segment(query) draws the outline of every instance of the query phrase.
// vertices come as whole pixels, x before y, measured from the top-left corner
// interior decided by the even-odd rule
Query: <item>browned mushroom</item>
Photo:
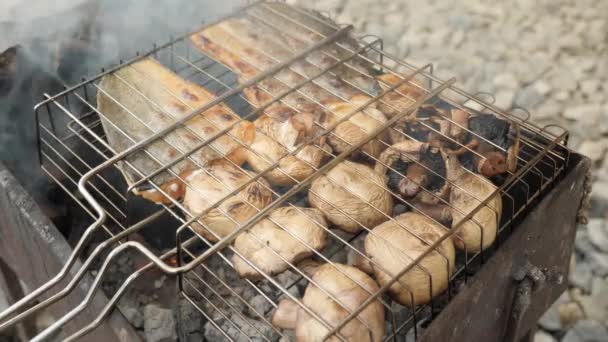
[[[251,228],[237,237],[234,243],[235,250],[245,258],[266,273],[272,275],[283,272],[289,267],[289,263],[294,263],[313,254],[314,250],[320,250],[324,248],[326,241],[326,234],[327,223],[319,210],[312,208],[289,207],[281,207],[271,212],[267,218],[257,223]],[[236,270],[239,276],[254,279],[262,276],[240,256],[235,255],[233,259]]]
[[[266,207],[272,200],[272,194],[268,188],[270,186],[261,178],[249,184],[237,194],[226,199],[217,207],[204,214],[198,221],[192,224],[193,229],[207,239],[214,242],[227,235],[237,228],[239,224],[244,222],[257,213],[259,209]],[[224,160],[213,161],[205,170],[199,170],[191,174],[186,180],[188,184],[183,203],[186,210],[192,215],[197,215],[206,210],[240,186],[250,181],[251,177],[228,161]]]
[[[321,210],[328,220],[339,228],[350,233],[355,233],[361,230],[361,225],[371,228],[388,219],[387,215],[391,214],[393,205],[392,196],[384,185],[386,181],[384,176],[375,172],[369,166],[349,161],[345,161],[338,164],[325,174],[313,181],[309,194],[309,201],[312,206]]]
[[[271,167],[275,162],[279,162],[278,166],[266,172],[264,176],[274,185],[283,186],[293,185],[311,175],[322,163],[324,159],[328,156],[332,149],[324,142],[325,138],[316,138],[318,133],[313,124],[314,115],[306,112],[297,112],[285,106],[276,105],[266,111],[266,115],[262,116],[255,121],[257,131],[253,140],[249,147],[247,160],[253,170],[257,172],[261,172]],[[286,155],[294,151],[303,143],[307,144],[294,154]]]
[[[367,236],[365,242],[365,251],[372,261],[372,266],[375,275],[380,285],[385,285],[418,257],[427,251],[431,245],[447,233],[447,229],[429,218],[417,213],[407,212],[374,228]],[[428,254],[415,266],[404,274],[389,288],[389,292],[394,299],[403,305],[412,306],[427,303],[434,297],[446,289],[455,266],[455,252],[451,237],[447,237],[436,249]]]
[[[405,163],[412,163],[407,168],[406,175],[399,181],[398,188],[399,193],[406,197],[413,197],[419,192],[421,188],[426,186],[428,180],[427,169],[418,163],[421,159],[421,155],[429,149],[429,144],[413,140],[404,140],[387,148],[381,155],[375,166],[376,173],[385,174],[389,168],[395,161],[400,160]]]
[[[292,185],[304,179],[313,173],[321,164],[330,151],[328,146],[324,145],[322,149],[314,145],[308,145],[303,147],[294,155],[288,155],[289,151],[275,140],[260,132],[256,132],[254,140],[249,146],[250,148],[247,161],[253,170],[257,172],[261,172],[269,168],[278,161],[279,165],[266,172],[264,175],[273,185],[284,186]]]
[[[378,105],[378,109],[384,113],[389,119],[396,115],[411,108],[415,102],[425,94],[424,88],[419,81],[412,79],[402,84],[393,91],[391,91],[384,95]],[[377,76],[379,84],[382,89],[386,90],[400,82],[408,75],[399,76],[394,74],[384,74]],[[416,115],[416,110],[404,119],[404,121],[410,121],[414,119]],[[393,141],[394,143],[398,141]]]
[[[451,109],[451,116],[452,122],[450,126],[450,136],[455,139],[459,141],[464,137],[468,128],[468,122],[470,115],[469,113],[463,110],[457,108]]]
[[[372,107],[368,107],[349,117],[349,119],[339,124],[333,129],[333,133],[328,136],[328,142],[336,153],[341,153],[351,146],[369,138],[369,135],[379,128],[383,127],[387,120],[382,112]],[[351,98],[352,102],[330,101],[324,105],[332,112],[320,117],[320,124],[325,128],[329,128],[334,127],[338,121],[350,115],[356,110],[368,99],[366,96],[361,95]],[[372,157],[378,157],[386,145],[383,141],[387,140],[384,133],[364,144],[361,150]]]
[[[451,183],[450,202],[452,209],[452,222],[454,226],[479,206],[490,196],[492,196],[488,203],[482,207],[469,219],[464,221],[457,229],[455,234],[458,238],[453,239],[456,247],[471,252],[475,252],[486,249],[495,241],[502,208],[502,200],[499,194],[494,194],[497,188],[487,179],[480,175],[471,172],[462,167],[457,156],[444,153],[446,159],[448,179]]]
[[[302,303],[330,326],[335,326],[348,316],[351,311],[356,309],[367,299],[379,289],[375,281],[366,274],[354,267],[338,264],[323,264],[312,277],[312,282],[307,286]],[[289,329],[295,329],[296,341],[301,342],[321,341],[324,336],[329,332],[328,328],[296,303],[285,298],[280,303],[272,318],[272,323],[277,327]],[[381,341],[384,334],[384,308],[380,300],[375,300],[368,305],[353,319],[346,324],[339,332],[340,336],[344,339],[355,342],[376,342]],[[335,342],[341,340],[332,335],[327,341]],[[332,299],[327,293],[332,296],[337,300]]]

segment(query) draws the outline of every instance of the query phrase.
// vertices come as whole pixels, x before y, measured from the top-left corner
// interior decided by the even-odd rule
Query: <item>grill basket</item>
[[[243,62],[256,71],[256,76],[246,79],[194,46],[189,37],[215,24],[214,22],[118,65],[46,99],[36,107],[41,167],[91,217],[91,223],[60,274],[0,315],[4,326],[11,325],[66,296],[94,266],[101,264],[89,294],[98,291],[109,265],[129,249],[143,255],[151,262],[133,274],[121,285],[97,320],[72,335],[69,340],[82,337],[99,325],[133,282],[145,272],[157,267],[164,273],[178,275],[179,291],[227,340],[275,340],[293,336],[272,324],[272,316],[283,298],[295,302],[299,309],[319,321],[324,337],[347,341],[343,328],[355,320],[372,330],[358,315],[372,303],[380,303],[386,313],[383,341],[406,336],[415,339],[488,258],[496,251],[534,204],[563,174],[569,164],[568,132],[557,126],[540,127],[531,122],[528,113],[521,109],[508,114],[491,105],[491,96],[481,93],[472,96],[454,86],[454,80],[444,81],[434,76],[432,64],[418,68],[385,52],[380,39],[368,35],[357,39],[357,48],[344,44],[344,38],[352,34],[352,26],[335,25],[331,20],[292,6],[297,16],[289,17],[264,1],[251,4],[223,19],[246,17],[260,19],[260,13],[283,17],[312,38],[288,58],[278,58],[260,50],[254,51],[272,61],[272,65],[257,65],[243,56]],[[430,105],[447,107],[474,114],[483,113],[501,119],[517,130],[520,145],[516,168],[493,180],[498,185],[493,195],[475,199],[479,204],[451,226],[442,223],[444,233],[441,239],[430,241],[413,233],[427,247],[375,291],[365,288],[368,297],[356,305],[346,304],[316,281],[303,265],[286,259],[269,245],[264,246],[286,263],[288,269],[278,274],[268,274],[234,248],[233,242],[238,236],[269,216],[277,208],[286,206],[305,214],[299,208],[306,206],[311,183],[345,160],[354,159],[382,166],[400,177],[406,176],[390,164],[363,150],[363,146],[373,140],[384,143],[383,149],[390,149],[391,143],[376,138],[388,132],[412,139],[408,132],[396,128],[404,118]],[[280,158],[295,156],[303,146],[318,146],[320,136],[341,139],[335,128],[362,111],[381,105],[399,112],[368,134],[367,138],[354,143],[341,140],[346,146],[342,152],[326,152],[326,161],[309,176],[299,180],[292,179],[293,185],[278,187],[259,182],[260,178],[278,169],[278,160],[269,160],[232,135],[229,128],[220,128],[213,138],[204,139],[184,123],[223,102],[243,120],[253,121],[276,104],[300,111],[286,100],[290,94],[297,94],[332,114],[332,109],[311,97],[303,89],[312,84],[330,93],[320,79],[346,68],[371,81],[381,74],[391,74],[399,80],[372,93],[352,84],[348,85],[367,95],[366,101],[358,102],[333,93],[353,109],[332,125],[320,127],[318,134]],[[150,127],[150,135],[139,141],[122,132],[132,145],[126,150],[116,152],[108,142],[101,119],[107,116],[97,108],[96,97],[101,93],[109,94],[98,82],[105,77],[134,66],[144,58],[152,58],[185,79],[211,91],[216,98],[200,108],[188,108],[188,115],[173,119],[174,123],[160,130]],[[203,212],[192,213],[157,181],[159,175],[169,175],[182,181],[189,191],[197,191],[188,178],[174,172],[173,166],[185,159],[205,170],[192,155],[226,133],[246,150],[265,160],[270,167],[255,173],[246,166],[233,163],[233,167],[248,175],[248,182],[231,189],[228,195]],[[272,195],[272,201],[263,208],[254,207],[257,212],[244,222],[234,222],[238,228],[213,242],[203,236],[193,223],[206,213],[256,181]],[[444,239],[458,239],[456,229],[483,209],[497,210],[489,204],[495,195],[502,198],[502,207],[496,240],[490,247],[459,251],[453,266],[439,248]],[[309,248],[314,260],[331,265],[351,263],[355,259],[364,259],[375,267],[383,267],[367,257],[362,241],[375,227],[362,225],[360,232],[350,233],[320,225],[327,237],[325,248],[319,251]],[[415,269],[427,275],[432,300],[421,305],[402,306],[392,300],[387,291],[401,276]],[[171,218],[174,226],[161,229],[175,231],[175,247],[161,254],[129,238],[135,232],[159,229],[159,221]],[[147,148],[156,141],[172,142],[166,137],[180,129],[199,137],[195,148],[184,150],[174,146],[179,153],[171,163],[161,161]],[[329,323],[322,314],[302,301],[305,289],[315,286],[344,311],[344,318]],[[104,239],[85,260],[67,287],[23,312],[25,305],[45,293],[67,276],[68,271],[82,254],[93,235],[101,233]],[[442,255],[449,277],[447,289],[437,296],[433,289],[433,278],[421,263],[427,255]],[[133,191],[155,190],[170,200],[155,207],[152,214],[133,213],[130,207],[136,198]],[[315,75],[300,74],[295,66],[313,53],[321,54],[332,61],[330,68],[320,67]],[[42,339],[69,322],[89,304],[90,295],[79,305],[35,338]],[[234,268],[235,255],[241,258],[261,276],[256,280],[240,278]],[[144,154],[157,162],[155,171],[141,171],[127,159],[136,153]],[[478,152],[446,135],[429,121],[421,120],[421,127],[454,143],[473,154]],[[389,192],[397,207],[414,208],[414,204],[385,183],[376,185]],[[254,103],[242,92],[255,87],[271,99],[263,104]],[[462,126],[448,117],[442,118],[506,154],[506,149]],[[301,80],[293,84],[284,83],[277,75],[285,70],[298,74]],[[298,16],[307,16],[331,34],[298,21]],[[128,186],[121,175],[127,168],[139,178]],[[362,60],[372,66],[367,74],[354,66],[354,60]],[[283,92],[264,87],[269,79],[281,84]],[[400,91],[403,84],[418,91],[415,97]],[[159,108],[163,106],[139,92],[141,100]],[[436,170],[428,170],[443,181],[456,186]],[[449,210],[456,210],[448,200],[440,199]],[[266,29],[282,30],[268,20]],[[408,107],[396,109],[395,98]],[[263,301],[265,305],[253,305],[252,300]],[[384,214],[387,221],[394,221],[390,214]],[[347,278],[359,285],[358,281],[343,273]],[[293,238],[305,244],[302,239],[292,234]],[[253,236],[263,246],[265,241]],[[423,163],[413,160],[422,167],[428,169]],[[136,87],[122,81],[137,92]],[[354,221],[358,220],[340,211]]]

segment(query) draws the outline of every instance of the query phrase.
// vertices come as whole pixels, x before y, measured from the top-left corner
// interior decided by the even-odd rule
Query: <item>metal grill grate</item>
[[[104,251],[111,249],[96,277],[91,293],[97,290],[107,268],[117,255],[132,248],[148,257],[151,262],[128,278],[96,321],[69,338],[80,338],[97,326],[137,277],[154,266],[169,274],[179,274],[180,293],[195,306],[226,339],[235,340],[273,340],[290,335],[270,322],[282,298],[295,302],[302,315],[317,319],[322,336],[348,341],[346,325],[360,324],[376,341],[370,321],[359,314],[370,305],[381,305],[387,313],[383,341],[408,333],[417,338],[422,327],[432,319],[500,243],[535,201],[562,174],[568,162],[567,132],[559,127],[534,125],[525,111],[522,115],[504,113],[492,105],[453,86],[454,79],[446,82],[434,77],[432,64],[417,68],[382,51],[382,40],[367,36],[353,43],[350,26],[339,26],[317,14],[297,8],[257,1],[219,22],[242,20],[260,25],[260,32],[276,32],[258,39],[274,44],[293,43],[279,55],[247,43],[247,38],[234,36],[242,45],[200,37],[218,24],[214,23],[165,44],[47,99],[36,107],[42,168],[94,219],[60,274],[0,315],[1,328],[14,323],[66,296]],[[419,184],[420,190],[452,213],[458,212],[460,219],[446,225],[394,188],[353,168],[354,172],[389,195],[398,207],[409,208],[443,228],[440,238],[428,238],[389,213],[328,176],[328,172],[349,159],[404,178],[404,172],[393,165],[394,156],[367,148],[373,143],[382,151],[398,151],[397,143],[417,140],[413,133],[403,128],[430,106],[461,110],[472,115],[489,115],[508,123],[520,144],[515,166],[492,180],[499,185],[486,197],[480,197],[413,157],[411,150],[402,153],[441,182],[461,191],[478,204],[464,212],[436,190]],[[309,187],[321,177],[381,215],[379,221],[393,222],[426,248],[403,263],[399,272],[387,271],[381,263],[371,259],[361,243],[374,228]],[[278,108],[300,116],[310,108],[335,119],[328,124],[315,117],[313,123],[314,132],[293,146],[283,146],[284,155],[273,159],[233,132],[235,127],[247,120],[254,121]],[[309,272],[306,266],[287,257],[261,237],[245,232],[263,221],[271,222],[308,250],[317,261],[327,264],[365,293],[357,304],[346,303]],[[183,78],[214,93],[201,107],[193,107],[166,85],[158,84],[165,94],[179,102],[186,110],[178,117],[125,78],[124,70],[139,73],[148,82],[158,82],[140,66],[152,58]],[[227,159],[226,167],[247,179],[237,185],[226,185],[197,154],[204,149],[224,156],[214,142],[226,138],[264,163],[256,172],[247,165]],[[176,247],[159,256],[138,242],[127,241],[131,233],[147,229],[159,229],[155,224],[166,213],[176,219]],[[195,197],[206,195],[179,166],[186,164],[200,170],[196,173],[228,188],[219,200],[196,212],[190,210],[173,190],[178,188]],[[325,248],[314,247],[270,215],[280,207],[289,207],[310,219],[325,236]],[[120,101],[100,81],[112,77],[148,106],[157,109],[172,123],[160,127]],[[25,306],[62,280],[82,252],[91,236],[102,228],[108,238],[95,249],[66,288],[21,313]],[[245,233],[286,267],[284,272],[267,272],[236,248],[232,242]],[[359,227],[350,233],[324,225],[304,210],[309,194]],[[227,214],[221,205],[254,184],[270,198],[261,207],[244,199],[244,206],[253,213],[240,221]],[[336,264],[345,263],[348,256],[392,275],[373,290]],[[134,137],[132,132],[116,123],[95,102],[103,95],[148,130],[146,137]],[[348,141],[338,128],[362,115],[369,117],[375,107],[391,117],[378,121],[361,138]],[[302,301],[299,290],[314,287],[344,311],[342,317],[329,322],[324,313]],[[430,118],[415,119],[417,126],[482,161],[488,158],[472,147],[451,136]],[[240,116],[225,125],[205,124],[213,126],[212,134],[203,136],[189,122],[215,109]],[[143,217],[130,217],[128,207],[135,193],[153,195],[161,202],[156,213]],[[497,239],[487,249],[482,228],[474,215],[488,209],[499,217]],[[470,135],[506,156],[509,150],[438,111],[437,119]],[[428,301],[421,301],[400,277],[415,270],[428,279]],[[440,256],[448,279],[445,292],[432,288],[441,277],[433,274],[422,264],[427,256]],[[218,209],[235,227],[220,236],[201,218]],[[470,247],[455,232],[464,224],[477,226],[481,235],[479,246]],[[87,306],[90,296],[36,338],[40,340],[65,324]],[[280,162],[289,158],[305,164],[312,171],[303,177],[293,177]],[[407,290],[410,307],[399,305],[386,294],[397,281]],[[307,147],[318,148],[326,161],[315,164],[297,157]],[[108,139],[108,129],[128,140],[127,147],[118,151]],[[257,275],[248,279],[237,276],[235,261],[240,259]],[[451,240],[465,246],[453,259],[440,247]],[[176,152],[170,159],[160,157],[151,146],[161,143]],[[288,185],[260,180],[273,175],[286,178]],[[266,302],[262,313],[249,302],[253,296]],[[189,145],[175,144],[179,134],[195,138]],[[491,185],[490,180],[465,168],[467,174]],[[152,161],[153,168],[142,169],[140,160]],[[496,195],[502,199],[502,210],[493,206]],[[258,126],[255,135],[270,135]],[[393,82],[383,81],[380,75],[391,75]],[[177,256],[177,267],[166,260]],[[360,85],[379,84],[374,90]],[[357,77],[339,77],[347,71]],[[323,147],[330,140],[333,150]],[[349,90],[337,94],[336,87]],[[295,38],[293,32],[305,32]],[[338,86],[327,80],[339,80]],[[290,27],[276,26],[288,22]]]

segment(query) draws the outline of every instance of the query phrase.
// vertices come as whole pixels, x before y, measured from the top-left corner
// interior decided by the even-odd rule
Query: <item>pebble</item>
[[[556,342],[556,339],[551,335],[541,330],[536,332],[534,338],[534,342]]]
[[[550,331],[557,331],[561,330],[562,326],[560,315],[556,305],[552,305],[548,310],[540,319],[538,323],[543,329]]]
[[[585,315],[579,303],[575,302],[570,302],[562,304],[557,306],[557,310],[559,314],[560,320],[562,327],[567,328],[572,326],[581,319],[585,318]]]
[[[579,262],[571,271],[568,278],[570,284],[575,286],[583,290],[588,293],[591,291],[591,281],[593,276],[591,266],[586,262]]]
[[[587,80],[582,80],[579,84],[580,89],[582,93],[590,97],[592,96],[600,89],[601,81],[597,79],[585,79]]]
[[[204,336],[204,328],[205,318],[191,303],[184,299],[181,299],[175,309],[176,311],[178,336],[180,342],[195,342],[202,341]]]
[[[607,142],[603,140],[585,140],[578,148],[578,152],[590,158],[593,162],[598,162],[602,160],[608,146]]]
[[[498,90],[494,96],[495,96],[495,101],[494,105],[502,109],[509,110],[512,106],[513,102],[515,98],[515,92],[511,90]]]
[[[580,225],[576,233],[575,242],[575,248],[577,252],[583,255],[588,255],[594,248],[591,242],[587,231],[586,226]]]
[[[594,218],[589,220],[587,227],[589,238],[592,244],[599,250],[605,253],[608,253],[608,228],[604,220],[598,218]]]
[[[147,341],[152,342],[165,342],[174,341],[177,339],[176,324],[172,310],[163,308],[153,304],[144,306],[144,331]]]
[[[271,307],[272,306],[268,300],[263,297],[264,296],[259,295],[254,297],[248,302],[254,310],[249,309],[251,317],[260,319],[259,315],[263,315],[270,311]]]
[[[595,277],[592,282],[591,294],[587,296],[583,295],[578,300],[582,307],[587,317],[595,320],[608,322],[608,282],[604,279],[600,277]]]
[[[596,321],[590,320],[582,320],[577,323],[572,329],[568,331],[561,341],[562,342],[601,342],[606,341],[606,337],[608,336],[608,329],[602,324]]]
[[[608,179],[601,179],[593,183],[591,197],[591,214],[595,217],[604,217],[608,210]],[[608,176],[608,173],[605,174]],[[608,172],[608,170],[604,171]]]
[[[542,102],[545,98],[543,94],[539,93],[535,86],[529,86],[528,87],[522,88],[517,94],[515,101],[516,105],[526,109],[535,107]]]
[[[519,82],[518,80],[513,74],[509,73],[502,73],[497,75],[493,78],[493,82],[494,86],[498,88],[509,89],[513,90],[518,88],[519,86]]]
[[[600,118],[601,106],[596,104],[587,104],[585,105],[580,105],[572,107],[568,107],[565,109],[563,114],[566,119],[573,120],[578,120],[585,123],[597,124],[597,122]]]

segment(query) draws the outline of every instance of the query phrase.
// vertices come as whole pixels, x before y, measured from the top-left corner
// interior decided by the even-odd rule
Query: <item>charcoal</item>
[[[506,150],[509,146],[509,135],[510,125],[508,121],[502,120],[493,115],[481,114],[483,115],[476,116],[469,119],[469,130],[488,140]],[[469,133],[467,141],[468,142],[475,137]]]

